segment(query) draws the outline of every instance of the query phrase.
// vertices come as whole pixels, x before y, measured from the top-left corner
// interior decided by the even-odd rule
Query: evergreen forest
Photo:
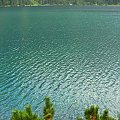
[[[0,0],[0,6],[3,7],[18,6],[35,6],[50,5],[118,5],[120,4],[120,0]]]

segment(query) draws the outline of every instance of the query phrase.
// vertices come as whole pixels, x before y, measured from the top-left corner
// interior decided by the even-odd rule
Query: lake
[[[102,7],[92,6],[94,7],[87,6],[85,7],[68,6],[64,7],[35,7],[13,8],[0,8],[0,120],[7,120],[10,118],[11,110],[15,108],[18,109],[23,109],[26,104],[31,104],[34,112],[42,115],[43,108],[44,104],[43,99],[49,95],[55,107],[55,120],[59,119],[64,120],[72,120],[79,115],[83,116],[83,110],[91,105],[95,104],[100,106],[101,110],[109,108],[111,115],[116,117],[120,108],[118,105],[120,105],[120,7]]]

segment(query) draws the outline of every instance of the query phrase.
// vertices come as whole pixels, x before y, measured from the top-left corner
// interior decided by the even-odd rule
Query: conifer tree
[[[39,118],[37,114],[32,113],[32,110],[30,105],[27,105],[25,108],[25,110],[13,110],[11,117],[11,119],[9,120],[41,120],[43,119]]]
[[[104,114],[100,117],[100,120],[115,120],[115,119],[109,116],[109,114],[108,110],[106,110],[102,113]]]
[[[51,102],[49,97],[45,97],[45,106],[43,111],[44,115],[43,115],[45,120],[52,120],[54,115],[54,108],[52,102]]]
[[[86,120],[99,120],[99,116],[98,111],[99,107],[97,106],[92,105],[91,107],[85,110],[84,115]]]

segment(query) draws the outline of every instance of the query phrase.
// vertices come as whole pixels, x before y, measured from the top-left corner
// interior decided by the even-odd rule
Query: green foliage
[[[103,114],[101,116],[98,111],[99,109],[99,107],[97,106],[92,105],[91,107],[85,110],[84,114],[85,120],[116,120],[116,119],[110,116],[108,110],[104,110]],[[118,120],[120,120],[120,113],[118,116]],[[77,119],[78,120],[84,120],[79,117]]]
[[[39,118],[38,115],[33,113],[30,105],[26,105],[25,110],[13,110],[12,113],[10,120],[53,120],[54,114],[54,107],[49,97],[45,97],[45,105],[43,111],[43,118]],[[77,117],[76,120],[120,120],[120,114],[118,115],[118,119],[116,119],[110,116],[108,110],[104,110],[102,114],[100,116],[98,109],[99,111],[99,107],[97,106],[92,105],[91,107],[86,109],[84,112],[84,117],[86,118]]]
[[[51,5],[70,5],[68,4],[77,5],[107,5],[116,4],[120,4],[120,0],[0,0],[0,6],[4,7],[7,6],[23,6],[27,5],[28,6],[32,6],[37,5],[35,6],[42,5],[46,5],[44,4]]]
[[[9,120],[41,120],[43,119],[39,118],[37,114],[32,113],[32,110],[30,105],[27,105],[25,108],[25,110],[13,110],[11,117],[11,119]]]
[[[120,120],[120,112],[118,115],[118,120]]]
[[[84,113],[86,120],[99,120],[99,116],[98,111],[99,107],[97,106],[93,106],[95,105],[91,106],[90,108],[86,109]]]
[[[106,110],[102,113],[104,114],[100,117],[100,120],[115,120],[115,119],[109,116],[109,114],[108,110]]]
[[[52,120],[54,115],[54,108],[52,102],[51,102],[49,97],[46,97],[45,100],[45,104],[43,114],[43,118],[39,118],[38,115],[33,113],[30,105],[26,105],[25,110],[13,110],[12,113],[10,120]]]
[[[45,100],[45,104],[43,112],[44,116],[43,114],[45,120],[52,120],[54,115],[54,108],[52,102],[51,102],[49,97],[46,97]]]
[[[84,120],[82,118],[78,117],[77,116],[76,120]]]

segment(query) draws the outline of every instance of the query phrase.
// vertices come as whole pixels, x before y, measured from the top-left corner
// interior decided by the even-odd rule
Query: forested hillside
[[[20,6],[31,5],[29,6],[36,5],[47,5],[45,4],[50,5],[104,5],[115,4],[119,4],[120,2],[120,0],[0,0],[0,6],[4,7],[5,6]]]

